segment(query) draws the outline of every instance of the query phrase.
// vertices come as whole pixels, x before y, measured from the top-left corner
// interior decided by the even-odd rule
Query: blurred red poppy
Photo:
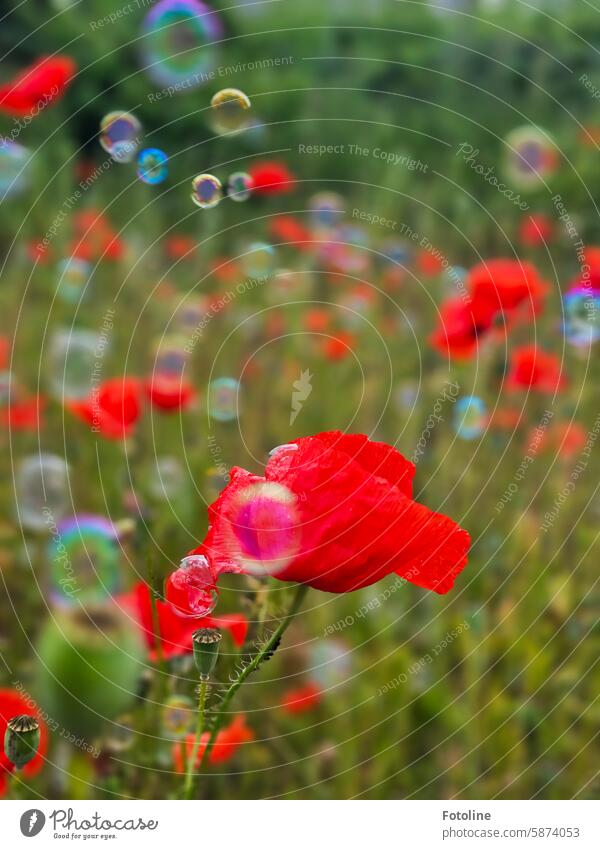
[[[249,173],[252,179],[253,185],[253,194],[259,194],[268,195],[284,193],[292,191],[296,182],[294,176],[289,170],[285,163],[275,160],[269,160],[258,163],[249,169]]]
[[[481,314],[476,321],[470,302],[459,297],[448,300],[442,304],[437,328],[429,337],[429,344],[443,356],[456,359],[467,359],[474,355],[480,339],[492,326],[492,317],[491,313],[485,320]]]
[[[549,243],[553,235],[554,229],[552,220],[548,216],[538,213],[531,215],[526,215],[522,217],[519,227],[519,237],[522,244],[527,247],[535,247]]]
[[[137,378],[122,378],[118,377],[105,381],[83,401],[68,401],[65,406],[76,416],[90,425],[94,431],[109,439],[121,439],[130,435],[141,413],[141,384]]]
[[[539,392],[551,393],[565,388],[567,381],[562,372],[560,360],[556,355],[544,351],[533,345],[516,348],[512,353],[509,373],[505,385],[510,390],[531,390]]]
[[[214,573],[252,571],[248,562],[272,561],[268,546],[291,539],[296,543],[272,574],[280,580],[304,583],[326,592],[348,592],[367,586],[394,572],[414,584],[446,594],[466,564],[470,538],[454,521],[412,500],[412,481],[416,467],[390,446],[369,440],[366,436],[345,434],[335,431],[298,439],[272,452],[263,479],[235,466],[231,471],[229,483],[209,510],[209,531],[203,544],[192,553],[206,556]],[[266,494],[256,496],[258,508],[254,513],[252,501],[257,484],[268,485]],[[293,516],[293,528],[275,530],[281,514],[290,526],[290,510]],[[282,503],[276,499],[283,493],[288,494]]]
[[[322,699],[322,694],[319,688],[316,684],[310,682],[299,687],[287,690],[282,697],[282,707],[285,712],[292,715],[302,714],[310,711],[319,705]]]
[[[23,767],[22,774],[27,777],[35,776],[42,768],[48,745],[48,732],[46,726],[39,716],[37,708],[30,698],[26,697],[15,690],[9,689],[0,689],[0,740],[2,744],[0,748],[0,796],[4,796],[7,790],[8,778],[7,774],[13,772],[14,766],[5,755],[3,742],[8,721],[19,714],[24,714],[37,717],[40,725],[40,742],[37,753],[30,762]]]
[[[17,431],[25,431],[38,432],[42,430],[44,426],[42,415],[46,402],[44,398],[40,396],[33,397],[19,400],[0,410],[0,423],[12,430]]]
[[[443,266],[443,260],[438,254],[428,250],[418,250],[415,260],[418,270],[426,276],[435,276],[441,273]]]
[[[312,240],[311,232],[296,218],[290,215],[278,215],[270,221],[269,228],[270,232],[275,238],[284,242],[293,243],[296,248],[300,250],[305,250],[310,249]]]
[[[166,238],[164,244],[166,253],[168,257],[174,260],[181,259],[191,259],[197,248],[197,240],[185,235],[173,235]]]
[[[355,337],[350,333],[346,331],[339,331],[335,337],[326,339],[324,343],[324,353],[327,359],[334,362],[342,360],[349,356],[352,352],[352,348],[355,343]]]
[[[156,602],[161,649],[164,657],[169,658],[192,652],[192,635],[195,630],[202,627],[215,627],[228,631],[237,646],[242,646],[245,640],[248,628],[248,620],[241,614],[224,614],[218,617],[185,618],[177,615],[169,604],[159,599]],[[129,593],[121,595],[119,601],[123,606],[131,608],[139,622],[151,659],[156,659],[156,633],[152,615],[152,606],[150,588],[143,582],[138,582]]]
[[[196,394],[194,387],[190,382],[182,378],[175,378],[156,374],[145,382],[145,388],[152,405],[164,412],[171,412],[189,407],[195,398]]]
[[[232,759],[240,747],[254,739],[254,732],[245,724],[245,715],[237,715],[229,725],[218,732],[214,745],[208,757],[208,763],[213,764],[225,763]],[[192,754],[194,743],[194,735],[187,735],[185,743],[181,742],[176,743],[173,748],[173,760],[175,770],[179,773],[185,772],[187,763]],[[205,732],[201,737],[195,767],[199,766],[209,739],[209,732]]]
[[[37,60],[30,66],[21,72],[11,81],[0,86],[0,111],[6,112],[12,115],[21,116],[33,114],[36,110],[40,111],[51,103],[60,99],[76,72],[76,63],[68,56],[56,56],[54,57],[44,57]]]

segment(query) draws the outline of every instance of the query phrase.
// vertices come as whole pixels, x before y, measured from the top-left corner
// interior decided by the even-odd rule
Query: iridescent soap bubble
[[[534,126],[528,125],[517,128],[509,133],[505,140],[507,172],[514,184],[523,189],[534,188],[555,173],[559,164],[559,155],[557,147],[549,134]]]
[[[93,331],[62,329],[55,332],[50,341],[48,357],[48,379],[50,391],[60,401],[83,399],[90,394],[98,361],[106,350],[106,343],[101,343],[100,337]]]
[[[156,185],[162,183],[166,178],[168,174],[168,157],[162,150],[155,148],[146,148],[139,153],[137,159],[137,174],[139,179],[143,182],[150,185]]]
[[[20,194],[27,186],[27,180],[24,173],[25,166],[30,157],[30,152],[24,147],[14,142],[4,138],[0,138],[0,201],[10,196]]]
[[[63,517],[69,506],[69,469],[64,460],[56,455],[44,453],[26,457],[20,462],[16,472],[15,493],[18,520],[23,527],[35,531],[52,531],[53,525]]]
[[[219,15],[199,0],[160,0],[152,8],[143,22],[142,35],[142,50],[145,69],[153,80],[160,85],[173,86],[175,91],[184,92],[207,81],[216,64],[218,49],[216,43],[223,37],[223,28]]]
[[[193,178],[191,198],[194,203],[201,208],[213,208],[220,202],[223,196],[223,190],[221,182],[218,178],[210,174],[201,174]]]
[[[228,197],[235,202],[244,202],[251,196],[253,183],[251,176],[245,172],[235,172],[229,176],[227,186]]]
[[[312,226],[316,229],[326,228],[327,229],[336,226],[340,221],[345,209],[345,203],[343,198],[335,192],[320,192],[311,197],[308,202],[308,206],[310,213]]]
[[[116,530],[112,522],[102,516],[82,514],[59,521],[52,531],[52,539],[48,548],[51,579],[51,592],[53,603],[65,606],[103,602],[118,592],[121,586],[121,574],[119,566],[119,548]]]
[[[329,639],[327,640],[320,640],[310,647],[310,666],[308,670],[310,677],[316,681],[323,689],[338,686],[348,680],[351,670],[351,647],[341,640]]]
[[[152,368],[153,376],[162,378],[181,379],[183,375],[190,356],[186,349],[186,338],[179,335],[173,335],[162,338],[157,342],[155,351],[154,360]]]
[[[193,332],[204,319],[207,315],[210,305],[209,299],[205,296],[188,296],[178,307],[174,318],[177,326],[184,332]]]
[[[163,500],[168,500],[177,496],[181,492],[185,479],[183,467],[177,458],[165,456],[167,457],[156,457],[150,472],[148,487],[150,494],[155,498]]]
[[[251,103],[247,95],[239,89],[231,88],[225,88],[216,93],[211,100],[211,108],[210,121],[213,131],[217,134],[222,135],[236,133],[246,128],[249,122]]]
[[[102,147],[116,162],[121,163],[131,162],[134,158],[139,145],[142,128],[140,123],[134,115],[125,111],[112,111],[102,118],[100,125],[100,136],[99,140]]]
[[[243,273],[248,277],[258,279],[267,277],[272,274],[276,257],[274,246],[261,242],[250,243],[240,258]]]
[[[222,377],[214,380],[209,384],[207,396],[207,407],[210,417],[215,420],[223,422],[235,420],[238,415],[238,398],[240,390],[240,385],[238,381],[233,378],[227,377]]]
[[[85,260],[72,256],[61,261],[57,268],[58,278],[57,294],[65,301],[69,303],[78,303],[85,294],[86,287],[92,272],[92,265]]]
[[[487,422],[487,409],[485,404],[481,398],[474,396],[465,396],[456,401],[453,418],[454,430],[461,439],[470,440],[477,438],[484,432]]]
[[[584,348],[588,347],[600,339],[600,290],[577,285],[567,292],[563,298],[565,321],[564,325],[565,335],[568,342],[575,347]]]
[[[411,263],[413,255],[410,245],[404,242],[397,240],[386,240],[381,246],[380,251],[384,259],[391,263],[402,267],[406,267]]]
[[[223,515],[223,539],[229,555],[233,561],[241,564],[246,572],[257,576],[276,575],[284,569],[298,553],[300,544],[300,521],[296,496],[286,487],[276,482],[266,481],[248,485],[239,491],[228,504]]]
[[[192,699],[187,696],[174,694],[168,697],[161,711],[161,727],[163,732],[167,738],[176,740],[183,739],[186,735],[192,731],[196,712],[196,707]]]
[[[166,585],[166,598],[172,609],[177,615],[183,618],[196,618],[209,615],[215,608],[218,600],[218,590],[215,584],[215,578],[206,557],[199,555],[189,555],[182,560],[178,569],[169,575]]]

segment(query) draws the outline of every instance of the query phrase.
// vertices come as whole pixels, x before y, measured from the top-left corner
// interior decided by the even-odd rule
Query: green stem
[[[205,708],[208,685],[208,681],[201,681],[199,691],[199,700],[196,731],[192,751],[187,763],[187,768],[184,789],[184,798],[188,800],[193,799],[194,781],[194,769],[204,727]]]
[[[264,658],[276,649],[283,634],[298,611],[308,589],[306,584],[298,584],[289,610],[269,639],[241,672],[227,690],[220,704],[219,710],[216,716],[209,740],[203,755],[199,769],[201,770],[212,750],[218,733],[222,726],[226,716],[227,709],[233,697],[249,675],[259,667]]]

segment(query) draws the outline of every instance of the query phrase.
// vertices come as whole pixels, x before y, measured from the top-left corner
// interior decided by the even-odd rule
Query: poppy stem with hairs
[[[220,704],[219,709],[214,721],[210,736],[199,767],[199,772],[206,762],[214,745],[218,733],[226,717],[226,711],[233,697],[249,675],[258,668],[265,658],[269,658],[277,648],[283,634],[296,614],[308,590],[308,585],[300,584],[296,587],[295,593],[288,611],[271,636],[247,665],[243,669],[227,690]]]
[[[194,780],[194,769],[204,727],[206,698],[208,686],[208,681],[201,680],[199,687],[199,699],[197,721],[195,736],[193,745],[187,765],[184,789],[184,798],[188,800],[193,799]]]

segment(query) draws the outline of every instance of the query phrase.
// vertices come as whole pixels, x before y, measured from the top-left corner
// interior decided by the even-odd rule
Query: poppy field
[[[8,3],[0,30],[0,799],[140,800],[189,799],[594,799],[598,797],[599,654],[598,485],[600,292],[598,11],[591,4],[548,0],[330,1],[90,0]]]

